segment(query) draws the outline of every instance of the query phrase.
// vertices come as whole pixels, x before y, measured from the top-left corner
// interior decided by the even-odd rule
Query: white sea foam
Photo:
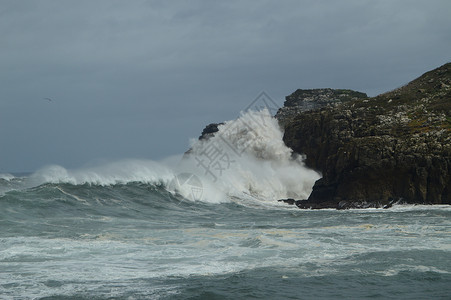
[[[85,168],[76,170],[68,170],[63,167],[57,165],[47,166],[33,174],[30,179],[34,184],[53,183],[68,183],[76,185],[86,184],[105,185],[124,184],[132,182],[155,183],[164,183],[169,181],[173,176],[172,171],[167,167],[157,162],[149,160],[124,160],[96,167]]]
[[[241,115],[238,119],[229,121],[220,126],[215,136],[207,140],[193,140],[190,154],[183,156],[169,158],[159,162],[148,160],[125,160],[100,166],[75,170],[69,170],[57,165],[48,166],[40,170],[31,176],[29,181],[30,185],[39,185],[45,183],[68,183],[77,185],[84,184],[109,185],[139,182],[154,184],[163,184],[172,192],[176,192],[190,200],[219,203],[239,199],[243,202],[253,201],[262,204],[278,205],[275,200],[288,197],[299,199],[307,198],[315,181],[320,178],[319,174],[305,167],[300,156],[294,156],[291,149],[287,148],[282,140],[283,134],[276,119],[272,118],[267,109],[259,112],[250,111]],[[201,191],[197,197],[193,197],[193,188]],[[179,180],[179,175],[190,180]]]
[[[395,276],[399,274],[401,272],[411,272],[422,273],[431,272],[439,274],[451,274],[448,271],[437,268],[438,267],[419,265],[409,265],[401,264],[397,266],[396,267],[396,268],[391,267],[386,270],[377,272],[383,276]]]
[[[4,174],[0,174],[0,196],[1,196],[10,191],[16,190],[21,188],[22,184],[23,186],[24,177],[17,177],[11,174],[7,173],[2,173]]]
[[[214,136],[207,140],[193,141],[191,151],[180,164],[180,168],[193,173],[202,179],[206,198],[214,198],[218,201],[222,201],[226,198],[234,197],[240,199],[246,196],[259,202],[265,202],[273,204],[275,199],[288,198],[304,199],[308,197],[315,181],[320,178],[319,174],[305,167],[301,157],[293,155],[292,150],[287,147],[282,140],[283,134],[276,119],[272,118],[267,110],[256,112],[251,111],[243,114],[236,120],[229,121],[218,127],[219,131]]]
[[[7,173],[0,173],[0,179],[2,179],[8,181],[9,181],[15,178],[15,176],[11,174]]]

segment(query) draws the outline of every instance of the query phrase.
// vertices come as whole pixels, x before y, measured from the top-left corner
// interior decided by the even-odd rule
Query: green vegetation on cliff
[[[410,203],[451,204],[451,62],[423,75],[405,86],[372,98],[358,97],[337,105],[297,113],[283,120],[285,131],[284,142],[296,152],[306,154],[306,164],[322,173],[323,177],[315,185],[312,193],[304,206],[320,207],[355,207],[367,202],[371,206],[385,205],[392,201],[400,200]]]

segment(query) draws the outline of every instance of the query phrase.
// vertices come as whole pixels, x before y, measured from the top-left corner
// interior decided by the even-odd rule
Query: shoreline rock
[[[296,153],[306,155],[305,165],[320,172],[324,176],[314,184],[312,193],[307,200],[293,202],[300,208],[352,208],[362,206],[389,206],[393,199],[402,199],[405,203],[426,204],[451,204],[451,62],[428,72],[403,87],[372,98],[357,98],[331,105],[321,105],[313,109],[283,116],[278,113],[280,122],[285,130],[284,143]]]
[[[387,204],[383,204],[379,202],[357,201],[341,201],[337,203],[329,201],[321,202],[312,201],[306,200],[297,200],[290,198],[286,199],[281,199],[277,201],[286,203],[290,205],[295,205],[301,209],[335,209],[339,210],[350,209],[359,209],[374,208],[387,209],[391,208],[395,204],[400,204],[404,202],[400,201],[396,201],[392,199]]]

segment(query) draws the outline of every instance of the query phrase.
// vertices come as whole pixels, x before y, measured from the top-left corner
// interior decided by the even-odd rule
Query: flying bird
[[[52,102],[54,101],[50,98],[44,98],[44,100],[49,100],[47,101]]]

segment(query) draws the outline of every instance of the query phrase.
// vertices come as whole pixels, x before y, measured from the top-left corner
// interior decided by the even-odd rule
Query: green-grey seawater
[[[449,299],[451,292],[451,206],[396,206],[388,210],[378,209],[335,211],[337,210],[302,210],[280,203],[272,205],[246,205],[236,199],[226,203],[209,203],[205,201],[189,201],[166,191],[165,185],[135,182],[104,185],[89,184],[47,183],[29,187],[23,185],[24,178],[7,178],[0,181],[0,299],[367,299]]]

